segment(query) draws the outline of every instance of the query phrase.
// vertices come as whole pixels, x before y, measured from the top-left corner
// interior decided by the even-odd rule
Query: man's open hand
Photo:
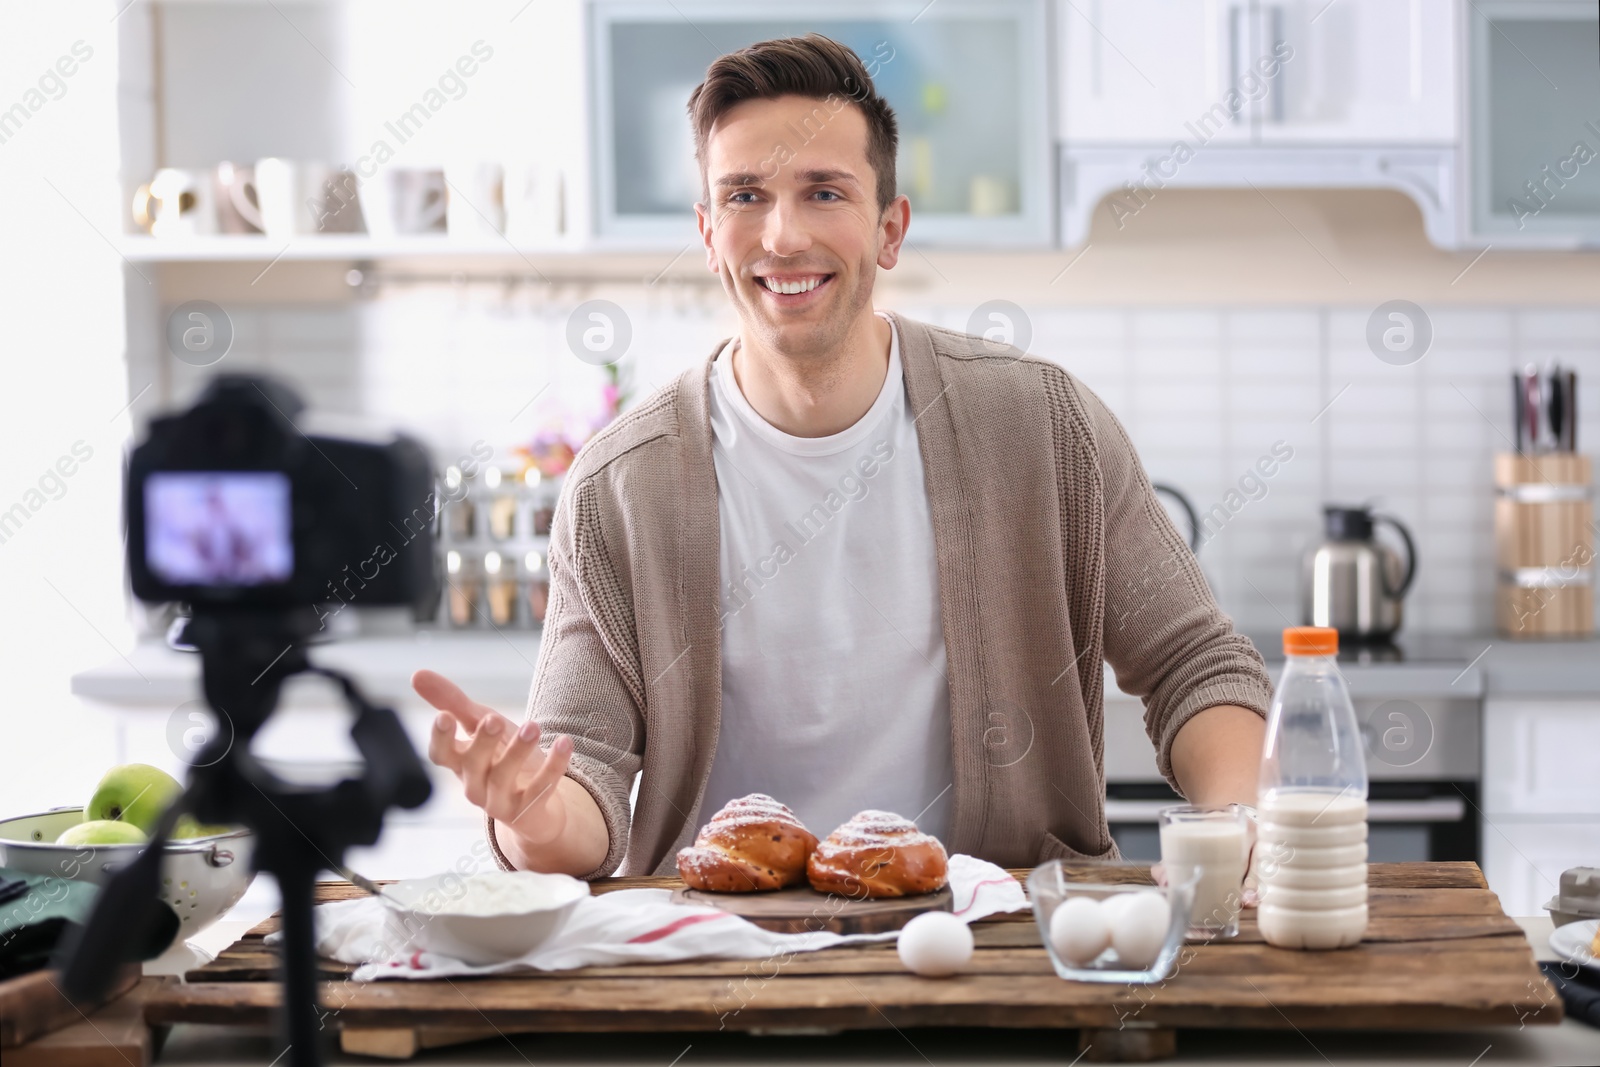
[[[519,728],[490,707],[472,701],[457,685],[436,672],[426,669],[415,672],[411,679],[414,690],[441,713],[435,718],[428,746],[429,760],[452,771],[462,782],[467,799],[497,821],[509,827],[527,844],[536,846],[556,840],[566,827],[567,813],[560,790],[555,788],[566,772],[573,749],[572,738],[559,735],[547,750],[539,748],[540,727],[531,719]],[[457,737],[458,724],[468,737],[464,742]]]

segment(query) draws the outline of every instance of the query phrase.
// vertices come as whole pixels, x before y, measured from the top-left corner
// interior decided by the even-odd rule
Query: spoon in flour
[[[389,908],[404,909],[403,905],[391,895],[385,892],[383,888],[373,881],[345,866],[335,865],[334,870],[353,884],[370,894],[376,896]]]

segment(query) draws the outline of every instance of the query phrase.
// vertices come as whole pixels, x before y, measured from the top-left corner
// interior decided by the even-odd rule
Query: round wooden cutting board
[[[683,887],[673,890],[672,899],[677,903],[715,907],[740,916],[765,929],[781,933],[800,933],[824,930],[842,934],[887,932],[900,929],[914,916],[928,911],[952,909],[953,896],[948,886],[933,893],[905,897],[856,900],[836,894],[820,893],[806,885],[780,890],[744,893],[718,893]]]

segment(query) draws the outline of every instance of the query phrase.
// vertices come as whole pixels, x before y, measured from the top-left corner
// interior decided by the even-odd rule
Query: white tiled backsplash
[[[1245,504],[1213,530],[1198,556],[1221,602],[1241,628],[1259,633],[1298,621],[1297,564],[1302,548],[1319,537],[1322,503],[1370,501],[1408,523],[1417,538],[1422,562],[1407,607],[1406,629],[1454,633],[1492,630],[1493,551],[1491,455],[1511,446],[1509,371],[1528,362],[1561,361],[1579,372],[1579,449],[1591,452],[1600,436],[1600,309],[1440,307],[1428,309],[1435,339],[1422,361],[1404,368],[1381,362],[1366,346],[1368,308],[1327,306],[1265,309],[1031,308],[1032,352],[1060,362],[1095,390],[1128,427],[1152,479],[1180,487],[1203,514],[1226,502],[1260,457],[1293,449],[1274,474],[1231,500]],[[602,373],[567,352],[566,316],[580,300],[519,303],[474,288],[459,290],[417,288],[341,307],[284,305],[233,312],[235,346],[215,370],[269,369],[297,382],[313,407],[369,414],[406,425],[434,445],[442,463],[480,438],[506,457],[563,396],[581,410],[598,396]],[[737,326],[719,289],[694,287],[641,297],[616,294],[631,319],[633,338],[627,358],[635,401],[708,353]],[[186,402],[208,373],[149,351],[132,359],[131,384],[157,383],[140,410]],[[906,315],[965,330],[970,307],[897,305]]]

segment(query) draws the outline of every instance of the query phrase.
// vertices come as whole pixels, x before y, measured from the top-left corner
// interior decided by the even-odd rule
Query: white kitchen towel
[[[696,958],[757,959],[857,942],[893,939],[899,932],[845,935],[823,931],[788,934],[773,933],[720,909],[672,903],[668,889],[629,889],[586,897],[554,936],[525,955],[495,964],[478,966],[416,947],[393,911],[371,895],[319,905],[314,910],[318,954],[358,966],[351,976],[356,982],[396,978],[417,979],[495,974],[525,970],[556,971],[595,965],[677,961]],[[1029,906],[1019,881],[992,863],[957,853],[948,859],[954,914],[968,923],[992,914],[1022,910]],[[269,945],[282,939],[276,931],[264,939]]]

